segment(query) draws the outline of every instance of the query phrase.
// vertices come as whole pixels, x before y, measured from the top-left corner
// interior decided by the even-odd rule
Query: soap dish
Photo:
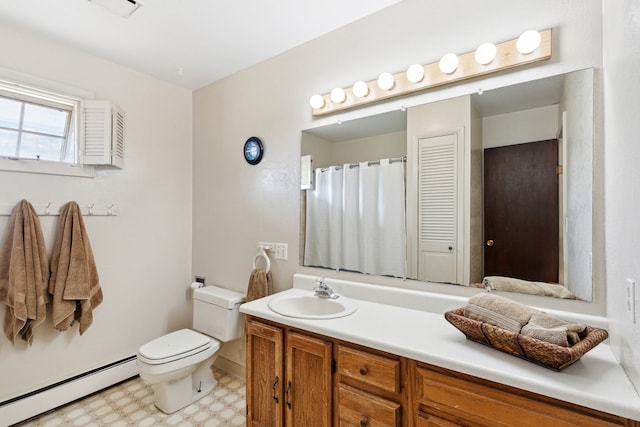
[[[565,347],[556,345],[527,336],[502,329],[487,323],[474,320],[464,316],[464,308],[459,308],[445,313],[445,319],[465,334],[466,338],[550,369],[560,371],[578,360],[587,352],[603,341],[608,337],[608,333],[605,329],[587,326],[587,336],[573,346]]]

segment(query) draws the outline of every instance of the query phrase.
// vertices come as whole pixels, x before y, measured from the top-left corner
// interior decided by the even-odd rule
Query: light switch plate
[[[624,299],[625,297],[624,305],[625,311],[627,315],[627,319],[634,323],[635,323],[636,314],[635,313],[635,280],[628,278],[625,280]]]
[[[275,257],[276,259],[287,260],[288,258],[288,244],[284,243],[276,243],[275,246]]]

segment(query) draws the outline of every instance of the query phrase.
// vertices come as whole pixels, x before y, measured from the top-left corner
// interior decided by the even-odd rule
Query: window
[[[77,113],[80,103],[80,99],[75,99],[4,81],[0,81],[0,156],[12,159],[42,160],[75,164],[77,160]]]
[[[93,94],[82,90],[6,69],[0,68],[0,171],[7,171],[91,177],[95,176],[93,166],[83,166],[80,137],[81,133],[81,107],[85,99],[93,99]]]
[[[122,168],[124,161],[124,112],[111,102],[104,100],[95,100],[92,93],[0,68],[0,171],[10,171],[94,177],[94,166]]]
[[[20,158],[68,162],[74,163],[75,147],[71,126],[72,108],[58,108],[41,105],[35,103],[13,99],[9,97],[0,96],[0,155],[12,158]]]

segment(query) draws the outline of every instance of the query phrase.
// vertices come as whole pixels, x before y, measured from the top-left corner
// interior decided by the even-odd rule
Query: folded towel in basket
[[[564,347],[568,347],[574,345],[587,335],[587,328],[585,324],[570,322],[559,319],[542,312],[533,314],[528,324],[521,329],[521,334]]]
[[[534,313],[538,313],[539,311],[501,296],[493,294],[482,292],[471,297],[464,309],[464,316],[471,319],[487,323],[514,333],[519,333],[523,326],[527,324]]]
[[[520,334],[557,345],[567,347],[571,346],[583,339],[589,333],[585,324],[566,321],[498,295],[487,293],[480,293],[471,297],[464,309],[464,316],[470,319],[486,323],[511,332]]]

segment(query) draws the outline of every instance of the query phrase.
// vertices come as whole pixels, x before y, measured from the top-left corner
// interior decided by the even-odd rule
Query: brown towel
[[[3,243],[0,249],[0,302],[7,305],[4,324],[4,332],[13,344],[18,336],[32,345],[33,329],[43,322],[46,316],[46,285],[49,274],[45,244],[38,217],[32,205],[27,200],[22,200],[12,211]]]
[[[53,295],[53,301],[52,314],[54,326],[60,331],[67,330],[76,320],[80,323],[79,330],[81,336],[92,323],[93,317],[92,310],[102,302],[103,297],[96,266],[91,247],[84,224],[81,210],[76,202],[70,202],[61,207],[58,233],[54,245],[51,263],[51,277],[49,283],[49,293]]]
[[[521,334],[564,347],[568,347],[574,345],[587,335],[587,328],[584,324],[565,321],[542,312],[533,314],[528,324],[521,329]]]
[[[534,313],[538,313],[539,311],[501,296],[484,292],[475,295],[470,298],[464,310],[465,317],[490,324],[515,333],[519,333],[523,326],[527,324]]]
[[[576,299],[576,296],[571,293],[566,287],[560,284],[529,281],[508,277],[496,276],[488,276],[483,279],[483,287],[489,289],[501,291],[516,292],[535,295],[551,296],[557,298]]]
[[[248,285],[246,301],[248,302],[257,299],[270,295],[272,292],[271,273],[266,273],[264,269],[253,269],[250,276]]]

